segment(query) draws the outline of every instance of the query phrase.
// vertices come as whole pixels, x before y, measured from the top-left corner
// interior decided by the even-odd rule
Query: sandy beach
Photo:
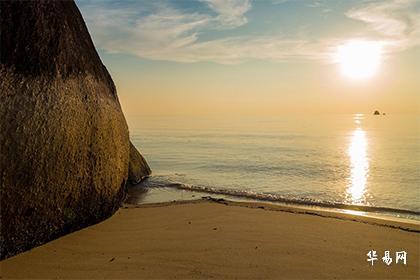
[[[140,279],[234,279],[288,279],[292,278],[317,279],[385,279],[420,279],[419,257],[420,241],[419,226],[346,215],[330,214],[321,211],[307,210],[263,204],[220,201],[199,200],[191,202],[154,204],[137,207],[123,207],[114,216],[99,224],[83,229],[1,262],[1,279],[29,278],[48,279]],[[395,251],[407,251],[407,265],[395,262]],[[378,260],[371,266],[366,255],[369,250],[377,250]],[[393,261],[388,267],[381,259],[385,250],[390,250]]]

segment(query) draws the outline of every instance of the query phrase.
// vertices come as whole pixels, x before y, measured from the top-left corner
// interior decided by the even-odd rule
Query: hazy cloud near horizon
[[[231,64],[253,59],[257,59],[277,62],[291,59],[316,60],[330,62],[331,53],[338,44],[355,37],[382,42],[385,53],[393,53],[402,51],[420,44],[420,3],[414,0],[362,1],[349,7],[319,0],[299,5],[299,2],[279,1],[221,0],[200,0],[188,2],[164,1],[153,2],[141,1],[116,3],[112,2],[93,2],[77,1],[78,5],[82,12],[97,47],[107,52],[129,54],[148,59],[182,62],[197,62],[206,61],[224,64]],[[279,27],[257,14],[259,9],[267,9],[274,13],[278,10],[279,16],[290,11],[297,14],[320,15],[320,19],[326,15],[334,15],[324,21],[333,24],[341,20],[354,27],[352,33],[336,35],[322,34],[313,38],[320,30],[316,19],[307,18],[296,34],[289,26]],[[276,26],[277,33],[262,32]],[[262,31],[256,32],[259,27]]]

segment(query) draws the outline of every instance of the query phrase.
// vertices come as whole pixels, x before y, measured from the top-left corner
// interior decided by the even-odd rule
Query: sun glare
[[[336,53],[336,62],[340,64],[341,73],[345,76],[352,79],[366,79],[374,76],[377,72],[381,62],[382,52],[382,45],[380,42],[360,40],[353,40],[339,46]]]
[[[350,185],[347,191],[353,203],[362,203],[364,199],[364,194],[366,191],[366,187],[367,179],[369,171],[369,164],[367,154],[367,145],[366,132],[359,128],[353,132],[350,143],[348,154],[350,158],[351,168]]]

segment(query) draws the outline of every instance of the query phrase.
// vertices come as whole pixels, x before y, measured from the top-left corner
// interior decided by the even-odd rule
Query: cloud
[[[298,58],[312,59],[316,59],[320,60],[327,59],[329,55],[327,51],[321,53],[321,49],[328,50],[327,45],[323,43],[318,43],[308,42],[301,40],[294,40],[272,37],[263,37],[255,38],[243,36],[239,37],[232,37],[195,43],[179,49],[173,49],[168,52],[159,52],[149,58],[156,59],[160,59],[177,61],[182,62],[189,62],[208,61],[223,64],[233,64],[242,62],[246,60],[253,59],[276,61],[281,61]]]
[[[319,9],[323,14],[327,14],[332,12],[332,9],[329,7],[332,5],[329,5],[323,1],[319,0],[315,0],[317,1],[308,2],[306,5],[306,7],[315,9]],[[325,18],[325,15],[324,16]]]
[[[100,48],[111,53],[126,53],[133,54],[139,57],[156,60],[164,60],[182,62],[197,62],[204,61],[225,64],[239,63],[251,59],[257,59],[278,61],[302,57],[309,59],[320,59],[326,55],[315,43],[310,43],[302,40],[285,38],[278,36],[274,37],[264,36],[255,37],[249,36],[235,36],[224,38],[201,41],[198,34],[206,29],[218,29],[234,28],[247,23],[245,14],[251,7],[251,2],[247,0],[233,0],[229,1],[209,0],[202,0],[216,15],[200,13],[186,13],[166,5],[161,4],[148,8],[148,12],[131,7],[109,7],[91,3],[84,5],[82,10],[84,14],[96,45]]]
[[[324,6],[322,5],[324,4],[319,1],[314,1],[309,3],[308,2],[307,7],[314,8],[318,8],[322,6]]]
[[[243,25],[247,23],[247,19],[244,14],[251,8],[251,4],[250,0],[201,0],[205,3],[207,3],[210,8],[214,11],[218,13],[218,16],[214,19],[221,24],[221,27],[225,27],[232,28],[237,27]]]
[[[291,1],[289,0],[271,0],[271,2],[270,0],[271,4],[276,5],[280,5]]]
[[[216,36],[223,29],[234,29],[248,23],[246,14],[252,7],[250,0],[199,0],[207,9],[197,9],[193,12],[176,8],[165,2],[154,2],[146,7],[142,4],[137,6],[126,5],[109,7],[101,2],[88,2],[82,6],[82,10],[96,45],[101,49],[113,53],[126,53],[135,55],[141,58],[182,62],[197,62],[206,61],[227,64],[238,63],[253,59],[265,60],[278,62],[292,59],[315,60],[331,62],[331,54],[340,43],[351,38],[321,38],[315,41],[301,36],[297,37],[285,37],[280,34],[268,36],[262,35],[232,35],[221,37]],[[401,51],[419,44],[420,17],[417,10],[413,8],[415,0],[390,0],[365,4],[346,11],[345,16],[365,23],[367,27],[359,34],[371,40],[379,41],[391,52]],[[213,30],[213,36],[209,39],[204,39],[206,34],[209,30]]]
[[[346,14],[347,17],[364,22],[379,40],[383,40],[388,45],[390,50],[395,51],[401,51],[408,48],[420,45],[420,11],[419,2],[416,0],[389,0],[387,1],[383,1],[371,3],[363,6],[350,9]]]
[[[209,16],[197,13],[183,13],[175,9],[165,6],[159,5],[153,8],[154,12],[145,14],[131,7],[114,7],[112,8],[95,5],[89,5],[84,8],[84,12],[88,14],[87,23],[92,33],[96,45],[105,50],[112,53],[131,53],[143,57],[157,57],[159,53],[167,53],[174,50],[183,48],[197,41],[199,29],[208,25],[212,20]]]

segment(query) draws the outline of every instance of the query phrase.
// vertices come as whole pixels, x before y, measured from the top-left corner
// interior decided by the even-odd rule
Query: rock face
[[[134,185],[140,183],[140,181],[147,177],[151,174],[151,170],[147,163],[143,157],[137,150],[135,146],[130,142],[129,170],[128,175],[128,180],[130,184]]]
[[[0,151],[0,172],[1,218],[0,255],[4,258],[43,243],[68,232],[102,220],[115,212],[124,196],[124,189],[127,181],[130,149],[128,128],[118,100],[114,84],[108,72],[102,63],[95,49],[80,12],[73,1],[0,1],[0,8]]]

